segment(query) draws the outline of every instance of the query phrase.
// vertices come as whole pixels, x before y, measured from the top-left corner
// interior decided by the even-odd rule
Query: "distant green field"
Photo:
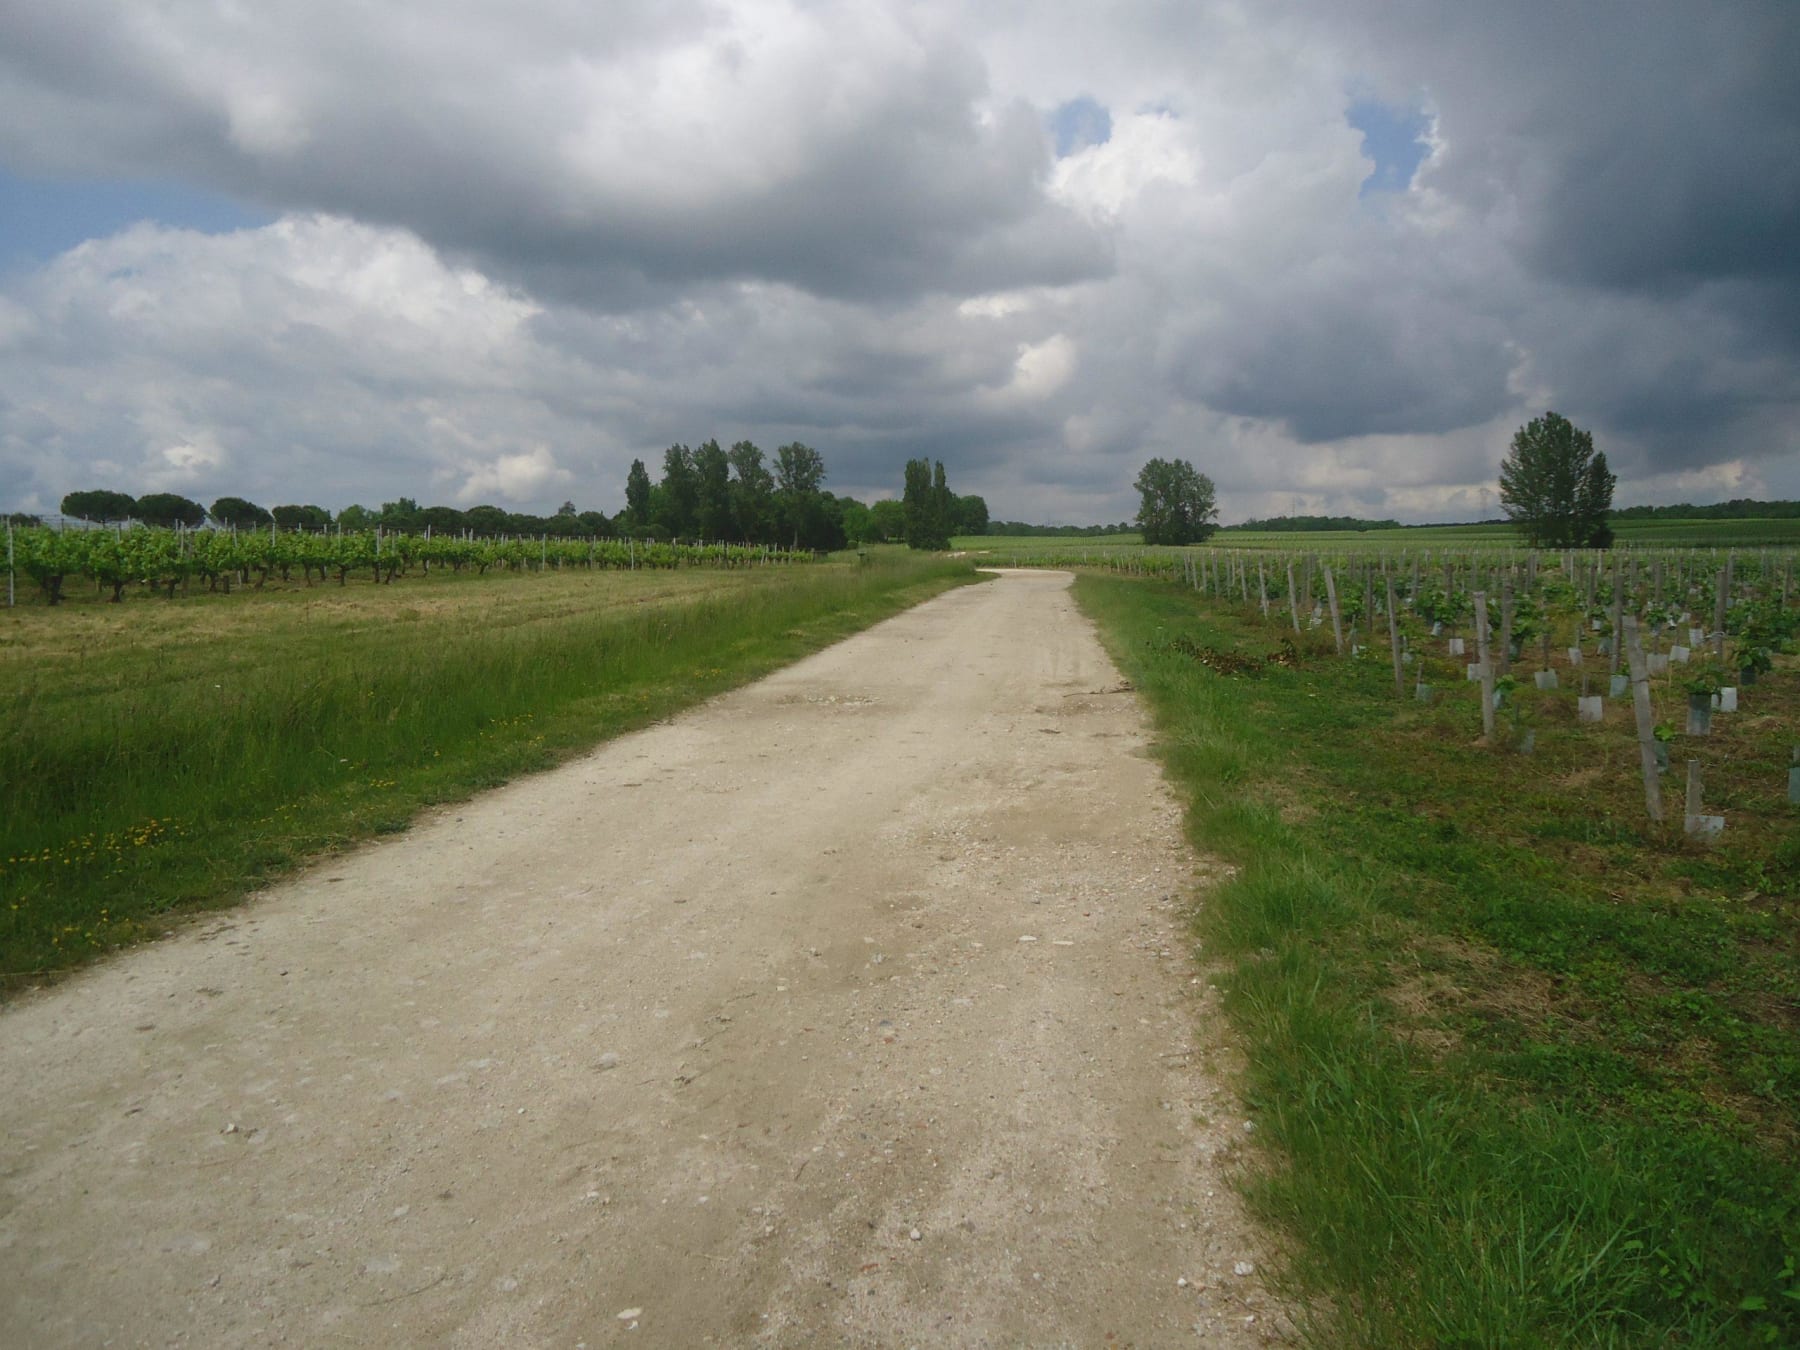
[[[1800,518],[1711,520],[1628,520],[1615,522],[1615,531],[1622,542],[1663,546],[1733,547],[1800,546]]]
[[[1211,540],[1218,547],[1341,552],[1360,549],[1395,551],[1412,548],[1473,547],[1515,547],[1521,544],[1517,532],[1505,524],[1418,526],[1388,530],[1295,532],[1222,529]],[[1618,543],[1629,546],[1690,548],[1721,548],[1800,547],[1800,518],[1723,520],[1627,520],[1614,522]],[[1139,534],[1115,534],[1091,537],[1041,536],[960,536],[953,541],[955,549],[1003,554],[1074,554],[1142,547]]]

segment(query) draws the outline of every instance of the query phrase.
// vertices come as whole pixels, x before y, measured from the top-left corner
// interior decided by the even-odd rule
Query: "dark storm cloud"
[[[133,6],[88,0],[8,18],[0,63],[0,110],[22,110],[0,138],[16,157],[74,168],[197,173],[224,189],[275,207],[324,210],[409,230],[541,292],[594,304],[642,305],[688,283],[745,277],[782,281],[821,295],[884,297],[1073,281],[1105,271],[1105,241],[1042,193],[1051,147],[1037,111],[1016,100],[990,107],[981,60],[950,34],[860,12],[772,5],[738,14],[707,6],[593,10],[577,21],[567,11],[509,10],[502,38],[493,6],[457,5],[431,15],[434,32],[381,16],[332,5],[281,8],[234,25],[207,6],[173,5],[159,25]]]

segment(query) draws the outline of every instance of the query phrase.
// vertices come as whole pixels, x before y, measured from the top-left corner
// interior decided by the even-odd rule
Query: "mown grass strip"
[[[110,612],[106,642],[93,642],[79,615],[40,611],[8,631],[4,659],[11,686],[0,703],[0,994],[166,927],[167,914],[222,904],[317,853],[402,828],[419,809],[496,785],[753,679],[975,575],[966,564],[917,560],[894,551],[870,560],[732,573],[628,574],[539,578],[511,590],[516,606],[497,610],[492,599],[508,581],[468,578],[359,598],[348,611],[328,588],[315,596],[219,602],[195,615],[189,636],[173,630],[157,601]]]
[[[1335,1346],[1800,1345],[1800,1183],[1794,1166],[1800,1137],[1800,836],[1771,791],[1741,794],[1765,803],[1761,827],[1745,806],[1721,849],[1698,850],[1630,815],[1631,772],[1590,774],[1580,729],[1548,724],[1531,759],[1481,748],[1472,704],[1397,705],[1387,665],[1304,653],[1298,665],[1225,676],[1192,659],[1196,646],[1270,654],[1282,637],[1254,616],[1209,609],[1176,584],[1081,576],[1076,594],[1153,710],[1168,771],[1186,797],[1197,846],[1238,865],[1237,876],[1206,896],[1195,930],[1250,1054],[1246,1091],[1272,1152],[1252,1197],[1290,1241],[1290,1278],[1317,1344]],[[1778,722],[1791,717],[1794,695],[1759,689]]]

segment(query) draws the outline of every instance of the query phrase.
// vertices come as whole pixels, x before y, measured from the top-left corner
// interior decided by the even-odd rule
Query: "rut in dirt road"
[[[426,818],[404,836],[326,863],[179,937],[132,953],[0,1013],[0,1345],[589,1345],[1248,1345],[1279,1337],[1280,1315],[1259,1288],[1261,1253],[1227,1180],[1245,1122],[1206,1064],[1228,1050],[1184,942],[1180,913],[1198,876],[1135,703],[1057,574],[1027,572],[956,590],[761,682],[548,773]]]

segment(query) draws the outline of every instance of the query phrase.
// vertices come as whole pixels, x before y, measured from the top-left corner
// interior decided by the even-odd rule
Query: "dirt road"
[[[1261,1255],[1224,1177],[1246,1122],[1206,1067],[1225,1048],[1180,930],[1179,905],[1198,872],[1146,744],[1143,716],[1056,574],[1014,574],[951,593],[753,686],[554,771],[428,818],[405,835],[323,865],[227,913],[0,1013],[0,1345],[1237,1345],[1262,1344],[1279,1319],[1259,1288]]]

